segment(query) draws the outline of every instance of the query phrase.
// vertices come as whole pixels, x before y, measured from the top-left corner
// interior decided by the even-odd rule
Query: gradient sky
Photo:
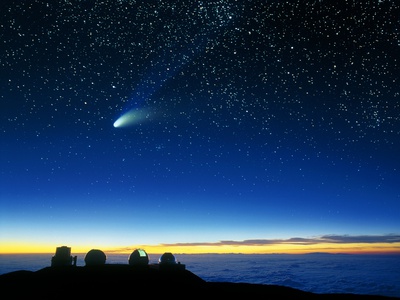
[[[400,252],[400,21],[400,4],[396,1],[226,1],[142,1],[126,0],[104,1],[56,0],[6,1],[0,3],[0,139],[0,252],[53,252],[57,246],[68,245],[75,252],[98,248],[109,251],[129,251],[140,245],[149,252],[169,250],[183,252],[336,252],[383,251]]]

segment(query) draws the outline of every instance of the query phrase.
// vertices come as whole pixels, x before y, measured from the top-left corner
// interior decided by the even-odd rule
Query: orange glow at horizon
[[[41,244],[14,244],[0,243],[0,254],[26,254],[55,253],[56,247],[65,246],[71,247],[71,253],[86,253],[92,249],[99,249],[103,251],[107,254],[129,254],[134,250],[138,248],[144,249],[149,254],[161,254],[167,252],[186,254],[205,254],[209,253],[222,254],[272,254],[276,253],[297,254],[302,254],[316,252],[359,254],[400,254],[400,243],[350,243],[344,244],[328,243],[312,244],[313,245],[295,244],[251,245],[183,245],[179,244],[175,245],[171,244],[167,245],[132,245],[128,247],[124,246],[118,247],[107,245],[55,245],[49,244],[45,245]]]

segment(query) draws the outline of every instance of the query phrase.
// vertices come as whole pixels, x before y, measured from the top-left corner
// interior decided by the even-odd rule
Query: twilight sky
[[[0,3],[0,143],[0,252],[53,252],[56,246],[67,245],[84,252],[94,248],[129,251],[139,245],[155,251],[165,249],[183,252],[247,252],[383,250],[400,251],[400,3],[388,0],[362,1],[244,1],[222,0],[211,1],[57,0],[6,1]]]

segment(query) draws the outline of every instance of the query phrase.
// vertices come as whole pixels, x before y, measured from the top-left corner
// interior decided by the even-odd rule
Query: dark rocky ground
[[[258,284],[219,282],[207,282],[183,267],[161,267],[157,265],[136,266],[113,264],[104,264],[106,265],[80,267],[76,266],[48,267],[34,272],[21,270],[0,275],[0,291],[10,299],[19,299],[23,297],[51,299],[61,298],[100,297],[110,297],[114,299],[121,297],[132,299],[140,297],[153,298],[165,298],[186,299],[204,297],[210,298],[215,297],[245,297],[245,299],[347,299],[371,300],[375,299],[379,300],[400,299],[391,297],[369,295],[347,294],[316,294],[282,286]]]

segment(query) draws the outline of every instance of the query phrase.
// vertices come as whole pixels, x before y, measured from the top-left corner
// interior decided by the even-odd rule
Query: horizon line
[[[400,253],[400,234],[387,234],[383,235],[325,235],[307,238],[295,237],[284,239],[250,239],[238,241],[236,240],[222,240],[215,242],[183,242],[151,244],[138,244],[124,245],[101,243],[76,244],[71,241],[65,241],[66,245],[77,253],[86,253],[91,249],[99,249],[106,253],[120,253],[118,254],[130,253],[136,249],[140,248],[144,250],[148,253],[161,254],[167,252],[189,254],[204,254],[208,253],[221,254],[291,254],[322,253],[344,253],[348,254],[352,253],[361,254],[394,253]],[[0,254],[29,254],[52,253],[58,247],[63,246],[56,243],[29,243],[10,241],[6,242],[0,242]]]

